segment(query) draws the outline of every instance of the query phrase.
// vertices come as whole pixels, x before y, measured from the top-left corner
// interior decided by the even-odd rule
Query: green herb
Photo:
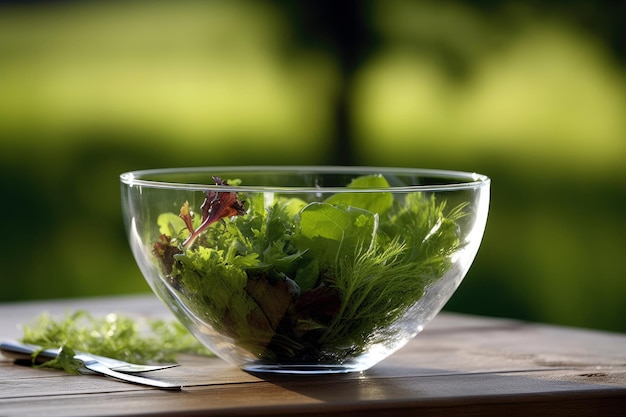
[[[402,317],[422,296],[426,288],[442,276],[451,266],[451,256],[460,247],[458,219],[463,216],[464,204],[446,211],[446,204],[421,193],[411,192],[397,199],[389,192],[360,192],[338,193],[321,202],[306,203],[301,200],[274,195],[271,203],[267,205],[262,193],[245,195],[245,204],[232,192],[209,192],[201,208],[202,218],[197,220],[186,202],[180,214],[164,213],[158,219],[161,235],[153,248],[165,275],[195,314],[263,362],[302,363],[309,361],[333,363],[347,361],[366,350],[371,344],[383,342],[390,337],[389,326]],[[390,185],[382,175],[358,177],[348,186],[354,189],[373,188],[385,189]],[[205,213],[212,213],[211,224],[204,226],[210,216]],[[216,178],[218,185],[228,184]]]
[[[76,354],[74,350],[67,346],[61,346],[58,352],[57,357],[51,360],[45,362],[39,365],[33,365],[36,367],[48,367],[64,369],[67,373],[74,374],[80,374],[79,370],[81,366],[80,361],[73,359]],[[35,360],[39,352],[36,352],[33,356],[33,364]]]
[[[73,359],[74,351],[81,351],[135,363],[143,364],[151,362],[174,362],[178,353],[210,354],[179,322],[153,319],[146,319],[143,323],[137,320],[123,315],[112,313],[102,317],[96,317],[84,311],[79,310],[58,320],[46,313],[38,317],[32,326],[24,326],[24,334],[21,340],[24,343],[39,345],[43,350],[51,348],[60,349],[58,357],[39,366],[61,368],[70,373],[78,373],[79,363]],[[36,359],[37,352],[32,359]]]

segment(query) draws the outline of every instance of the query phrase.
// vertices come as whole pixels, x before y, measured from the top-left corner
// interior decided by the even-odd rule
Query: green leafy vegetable
[[[465,204],[446,211],[446,203],[418,192],[410,192],[394,197],[385,178],[380,175],[357,177],[347,186],[354,191],[337,193],[323,201],[308,203],[274,194],[268,202],[262,193],[246,195],[244,205],[234,191],[208,193],[202,206],[200,224],[205,225],[208,213],[214,213],[212,223],[200,230],[193,212],[185,202],[178,220],[172,213],[163,213],[158,220],[161,235],[154,245],[154,252],[164,273],[194,313],[218,331],[228,336],[240,347],[255,355],[260,362],[303,363],[335,363],[349,360],[367,349],[371,344],[384,342],[390,325],[400,319],[422,296],[426,288],[442,276],[451,266],[451,256],[460,246],[458,219],[462,217]]]
[[[383,213],[391,208],[394,199],[392,193],[368,192],[362,192],[360,193],[338,193],[328,198],[325,202],[335,205],[344,205],[362,208],[373,213]],[[389,187],[387,180],[381,175],[371,175],[356,178],[346,187],[354,189],[384,189]]]
[[[33,324],[24,326],[24,334],[21,340],[24,343],[39,345],[43,349],[60,349],[58,357],[39,366],[61,368],[70,373],[78,373],[79,363],[73,359],[74,351],[81,351],[135,363],[143,364],[151,362],[173,362],[179,353],[189,353],[211,355],[182,325],[175,321],[148,319],[143,323],[123,315],[112,313],[102,317],[95,317],[81,309],[60,319],[54,318],[46,313],[38,317]],[[36,359],[36,353],[32,361]]]
[[[74,359],[75,354],[76,354],[74,350],[67,346],[61,346],[58,352],[57,357],[51,360],[45,362],[39,365],[33,365],[36,367],[46,367],[59,368],[64,369],[67,373],[74,374],[79,374],[81,365],[80,361]],[[36,352],[33,358],[33,362],[36,358],[38,352]]]

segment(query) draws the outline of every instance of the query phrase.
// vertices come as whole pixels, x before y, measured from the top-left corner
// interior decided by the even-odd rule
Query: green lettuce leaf
[[[339,259],[348,256],[353,256],[361,248],[370,248],[374,242],[378,224],[378,215],[356,207],[341,205],[337,206],[326,203],[310,203],[299,214],[299,235],[294,238],[297,247],[307,251],[323,265],[336,266]]]
[[[325,200],[326,203],[336,205],[342,205],[356,207],[381,215],[392,207],[394,199],[392,193],[370,192],[348,193],[337,193]],[[385,177],[381,175],[370,175],[355,178],[347,187],[353,189],[380,189],[389,188],[389,184]]]

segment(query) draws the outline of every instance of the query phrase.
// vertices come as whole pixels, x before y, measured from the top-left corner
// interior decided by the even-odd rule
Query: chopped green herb
[[[24,334],[21,340],[24,343],[39,345],[43,349],[61,349],[58,357],[41,365],[48,367],[61,368],[70,373],[78,373],[79,363],[73,359],[75,350],[140,364],[164,362],[174,362],[178,353],[189,353],[211,355],[181,324],[173,320],[169,321],[153,319],[146,319],[144,323],[124,315],[112,313],[102,317],[95,317],[82,309],[59,319],[45,313],[38,317],[31,326],[24,326]]]
[[[36,367],[44,367],[59,368],[64,369],[67,373],[74,374],[79,374],[81,365],[80,361],[74,359],[75,354],[74,350],[66,346],[61,346],[58,353],[56,358],[50,360],[38,365],[33,365]],[[39,352],[36,352],[33,356],[33,361],[34,361]]]
[[[165,212],[157,219],[161,235],[154,245],[154,253],[159,261],[163,272],[195,314],[263,362],[302,363],[309,361],[334,363],[347,361],[363,352],[372,344],[383,342],[390,335],[385,331],[422,297],[426,288],[442,276],[451,266],[451,256],[460,246],[458,219],[463,216],[464,204],[447,211],[445,202],[418,192],[409,192],[397,198],[390,192],[358,192],[338,193],[321,202],[306,203],[298,199],[274,195],[271,202],[265,202],[263,193],[245,195],[245,203],[240,202],[236,192],[209,192],[201,208],[202,218],[198,220],[185,201],[179,216]],[[358,177],[348,186],[354,190],[368,188],[386,189],[390,185],[382,175]],[[228,184],[216,178],[217,185]]]

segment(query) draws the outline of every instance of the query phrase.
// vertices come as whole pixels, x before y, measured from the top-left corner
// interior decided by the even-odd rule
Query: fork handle
[[[33,361],[33,355],[35,352],[39,352],[35,360],[35,361],[39,363],[56,358],[58,355],[58,350],[52,349],[40,350],[39,346],[30,345],[12,341],[0,342],[0,350],[4,356],[12,359]]]

